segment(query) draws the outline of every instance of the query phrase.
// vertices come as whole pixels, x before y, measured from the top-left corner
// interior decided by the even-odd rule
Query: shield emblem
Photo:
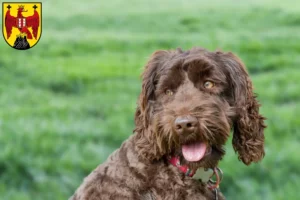
[[[16,49],[21,50],[26,50],[31,48],[37,44],[40,39],[41,35],[42,25],[42,3],[40,2],[2,2],[2,30],[3,36],[8,45]]]

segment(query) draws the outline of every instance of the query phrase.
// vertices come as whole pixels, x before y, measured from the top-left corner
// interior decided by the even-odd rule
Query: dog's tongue
[[[195,143],[187,145],[183,145],[182,148],[182,152],[185,159],[186,160],[190,162],[195,162],[200,160],[204,157],[206,150],[207,146],[206,143],[205,143],[197,142],[199,143]]]

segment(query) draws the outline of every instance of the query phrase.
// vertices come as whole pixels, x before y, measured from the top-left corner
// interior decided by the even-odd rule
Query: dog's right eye
[[[214,87],[215,85],[216,84],[210,81],[206,81],[204,84],[204,87],[208,89],[210,89]]]
[[[166,95],[171,96],[173,95],[173,91],[169,89],[165,91]]]

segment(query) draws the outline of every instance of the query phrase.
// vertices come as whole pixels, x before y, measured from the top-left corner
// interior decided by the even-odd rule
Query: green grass
[[[67,199],[79,185],[84,177],[100,163],[130,135],[134,127],[133,118],[136,102],[140,89],[139,75],[149,55],[156,50],[180,47],[187,49],[193,46],[201,46],[210,50],[221,49],[234,52],[244,60],[252,77],[256,91],[263,106],[260,111],[267,117],[266,142],[266,158],[261,162],[247,167],[238,161],[229,141],[226,147],[227,153],[221,165],[225,175],[221,188],[228,199],[297,200],[299,195],[300,181],[300,157],[298,153],[300,142],[300,55],[300,1],[261,0],[247,1],[224,0],[198,1],[161,0],[143,1],[138,0],[122,1],[87,1],[43,1],[43,30],[42,37],[37,46],[28,51],[18,51],[11,49],[2,39],[0,45],[0,195],[2,200],[60,200]]]

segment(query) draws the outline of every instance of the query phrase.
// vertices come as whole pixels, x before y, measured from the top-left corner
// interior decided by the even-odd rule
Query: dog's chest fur
[[[125,200],[185,200],[194,200],[215,199],[214,193],[205,187],[206,186],[198,181],[186,176],[180,172],[179,172],[177,168],[162,161],[158,161],[153,163],[145,163],[138,159],[137,155],[134,149],[133,136],[131,136],[128,140],[124,142],[120,149],[116,150],[107,160],[106,162],[98,166],[89,176],[85,178],[84,182],[70,200],[106,200],[111,199],[116,200],[120,199]],[[217,199],[223,199],[221,196]]]

